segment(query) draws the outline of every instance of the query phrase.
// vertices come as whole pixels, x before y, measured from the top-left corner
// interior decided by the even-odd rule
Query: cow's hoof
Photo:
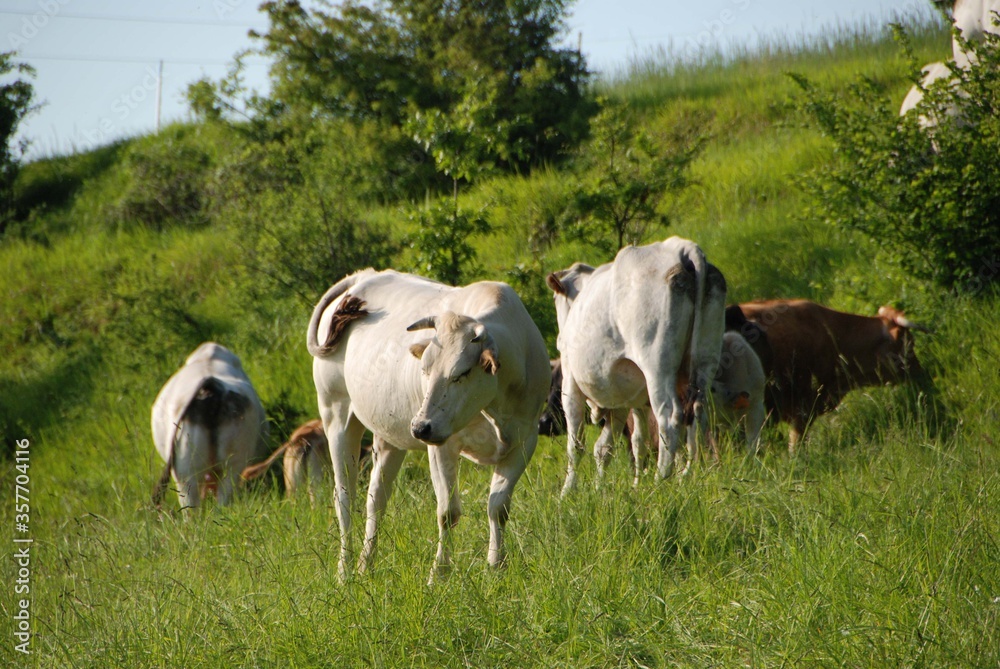
[[[567,497],[572,491],[575,487],[576,481],[576,476],[567,477],[559,497],[563,498]]]
[[[441,565],[435,564],[431,569],[427,584],[429,586],[433,586],[436,582],[445,580],[450,576],[452,568],[450,564],[445,564]]]

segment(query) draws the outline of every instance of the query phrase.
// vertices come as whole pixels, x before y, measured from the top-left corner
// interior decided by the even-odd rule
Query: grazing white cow
[[[766,378],[761,361],[748,342],[739,333],[728,331],[723,334],[722,352],[717,373],[712,383],[713,403],[718,417],[731,426],[743,423],[748,451],[752,453],[756,451],[761,430],[766,418],[764,399]]]
[[[687,411],[677,388],[685,372],[688,378],[686,404],[703,434],[707,432],[706,395],[718,366],[722,348],[726,286],[721,272],[707,262],[701,249],[691,241],[673,237],[659,243],[622,249],[613,262],[596,268],[579,263],[548,276],[547,282],[554,293],[559,329],[558,342],[563,368],[563,406],[566,414],[568,465],[563,495],[575,486],[578,451],[582,448],[584,420],[588,402],[607,410],[631,409],[637,418],[632,436],[633,455],[637,466],[645,459],[647,410],[652,409],[659,431],[658,475],[663,479],[672,473],[679,432]],[[693,429],[688,435],[688,460],[682,473],[687,474],[697,455],[697,437]]]
[[[319,488],[325,475],[331,471],[331,465],[328,444],[321,420],[313,419],[298,427],[284,444],[277,449],[263,462],[246,468],[241,475],[244,480],[252,480],[262,476],[279,457],[283,458],[282,465],[286,494],[290,499],[302,488],[308,486],[308,494],[311,502],[315,502],[315,493]]]
[[[996,24],[997,15],[1000,11],[1000,0],[957,0],[953,5],[952,20],[966,42],[973,43],[982,42],[986,33],[1000,34],[1000,27]],[[926,64],[922,69],[923,73],[920,86],[912,86],[901,105],[900,116],[904,115],[919,104],[923,97],[923,92],[934,82],[940,79],[950,78],[952,74],[947,64],[940,62]],[[960,42],[953,37],[952,41],[953,53],[953,64],[961,68],[968,68],[975,60],[974,54],[969,53]],[[939,120],[921,116],[919,122],[921,127],[926,128],[935,127]],[[948,117],[956,117],[959,111],[951,104],[945,112]]]
[[[231,502],[241,471],[250,463],[266,456],[268,428],[263,408],[237,356],[219,344],[208,342],[199,346],[162,388],[152,407],[152,430],[155,447],[167,464],[153,492],[153,503],[159,507],[171,476],[176,482],[180,508],[198,508],[204,492],[217,487],[217,502],[224,506]]]
[[[482,282],[463,287],[450,287],[420,277],[389,271],[366,270],[344,278],[325,293],[315,308],[307,332],[307,346],[314,359],[313,370],[320,411],[329,443],[336,487],[336,507],[341,533],[340,578],[346,579],[352,557],[350,508],[356,489],[360,438],[366,426],[375,436],[374,463],[368,492],[366,534],[357,569],[364,573],[374,556],[378,524],[407,450],[427,451],[437,503],[439,541],[430,580],[450,566],[450,531],[461,514],[457,485],[459,454],[481,465],[494,467],[488,505],[490,533],[488,563],[496,567],[504,561],[503,529],[507,520],[512,491],[533,455],[537,440],[537,423],[549,386],[549,362],[543,338],[515,292],[504,283]]]
[[[951,71],[944,62],[935,62],[924,66],[920,86],[914,85],[907,94],[902,103],[899,114],[903,116],[921,102],[924,95],[923,91],[927,89],[937,80],[951,77]],[[937,121],[922,116],[918,119],[920,127],[927,128],[937,125]],[[946,113],[950,116],[954,116],[958,112],[953,108],[949,108]]]

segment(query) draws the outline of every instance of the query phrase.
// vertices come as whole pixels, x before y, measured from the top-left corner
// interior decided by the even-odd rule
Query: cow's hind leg
[[[646,465],[646,461],[648,457],[648,451],[647,446],[649,437],[648,422],[648,412],[644,407],[632,408],[633,426],[631,437],[631,446],[634,464],[634,480],[633,485],[638,486],[641,475]]]
[[[601,432],[594,445],[594,456],[596,464],[597,478],[595,485],[599,485],[600,481],[604,474],[605,467],[610,459],[616,436],[622,430],[628,415],[628,410],[606,410],[604,414],[604,421]]]
[[[376,436],[372,448],[372,456],[373,464],[368,492],[366,510],[366,535],[358,566],[359,573],[364,573],[370,566],[376,550],[378,526],[393,490],[394,483],[406,455],[406,451],[398,449]]]
[[[430,471],[437,502],[437,513],[439,533],[439,539],[436,556],[431,570],[428,584],[433,583],[437,577],[446,575],[450,571],[451,563],[451,542],[450,531],[457,524],[461,514],[461,507],[457,489],[458,452],[445,445],[428,447]]]
[[[659,435],[659,447],[657,467],[658,476],[662,479],[670,477],[673,472],[675,457],[678,446],[678,439],[683,420],[684,411],[679,397],[676,392],[676,374],[667,374],[656,386],[650,387],[650,402],[657,423]]]
[[[311,506],[315,506],[317,495],[323,486],[325,472],[329,467],[326,466],[325,460],[329,451],[322,446],[309,443],[308,450],[303,456],[302,460],[307,471],[308,487],[308,494]]]
[[[361,439],[364,431],[363,425],[350,414],[347,403],[321,409],[322,418],[330,450],[335,486],[335,505],[341,536],[341,552],[338,567],[338,575],[342,582],[348,578],[350,567],[353,563],[353,552],[351,538],[351,508],[356,492]]]
[[[250,463],[251,451],[257,439],[256,426],[250,419],[239,419],[235,421],[223,423],[216,430],[215,459],[212,474],[219,480],[216,495],[218,505],[224,507],[232,503],[240,482],[240,474]]]
[[[566,369],[564,360],[564,371],[562,395],[562,400],[566,418],[567,446],[567,472],[561,496],[565,497],[576,485],[577,473],[576,471],[584,444],[585,418],[587,410],[586,399]]]
[[[694,379],[689,388],[690,397],[688,399],[689,410],[691,414],[690,419],[690,424],[686,426],[687,461],[679,474],[685,476],[692,472],[698,457],[699,449],[699,439],[709,440],[708,429],[708,419],[704,386],[695,385],[702,375],[695,375]],[[685,424],[689,417],[685,414]]]
[[[210,450],[212,446],[210,431],[207,427],[184,420],[179,426],[178,437],[175,447],[173,466],[173,476],[177,490],[179,505],[182,512],[198,509],[201,501],[200,483],[205,474],[211,470]]]

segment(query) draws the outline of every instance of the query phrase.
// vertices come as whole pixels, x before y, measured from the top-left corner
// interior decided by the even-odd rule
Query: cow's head
[[[904,313],[889,306],[884,306],[879,308],[878,317],[883,323],[886,335],[877,353],[879,376],[885,380],[897,381],[923,374],[923,370],[915,354],[913,331],[928,331],[927,327],[913,322],[906,318]]]
[[[410,353],[421,361],[424,397],[420,410],[411,422],[411,433],[416,439],[433,444],[443,443],[453,434],[464,427],[493,400],[498,390],[497,372],[500,366],[498,349],[486,327],[475,319],[449,312],[421,319],[408,327],[408,331],[434,329],[434,336],[411,346]]]
[[[567,317],[570,308],[591,275],[596,271],[594,267],[578,262],[567,269],[554,272],[548,275],[546,279],[547,285],[553,290],[556,309],[558,326],[561,330]]]
[[[556,436],[564,433],[566,420],[561,398],[563,374],[561,368],[561,360],[557,359],[550,361],[551,378],[550,389],[545,409],[540,417],[538,425],[538,434],[546,436]]]

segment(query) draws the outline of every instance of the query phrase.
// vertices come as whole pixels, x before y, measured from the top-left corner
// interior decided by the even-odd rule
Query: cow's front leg
[[[789,429],[789,444],[788,448],[790,456],[794,456],[799,445],[803,439],[807,424],[806,419],[800,416],[794,416],[790,422]]]
[[[178,495],[179,507],[184,518],[189,517],[191,513],[198,509],[200,502],[200,491],[199,482],[196,476],[191,476],[183,477],[175,475],[174,480]]]
[[[767,416],[766,410],[762,401],[756,400],[746,414],[745,430],[746,428],[747,450],[748,454],[755,455],[759,449],[761,433],[763,426]]]
[[[534,452],[539,437],[526,425],[523,433],[528,435],[521,448],[512,450],[501,463],[496,466],[493,474],[488,502],[488,515],[490,530],[490,537],[488,557],[488,564],[493,567],[501,567],[505,562],[506,554],[504,544],[504,536],[505,526],[509,516],[510,505],[513,489],[523,473]]]
[[[368,491],[366,511],[366,535],[358,566],[359,573],[364,573],[370,566],[376,550],[378,526],[393,490],[394,482],[405,458],[406,451],[397,449],[376,435],[372,449],[373,467]]]
[[[437,513],[439,533],[439,541],[436,556],[431,571],[428,583],[432,584],[438,577],[446,575],[450,571],[451,561],[451,542],[450,531],[457,523],[461,514],[461,508],[457,488],[458,452],[445,445],[436,446],[430,445],[428,449],[430,471],[437,502]]]
[[[327,409],[321,409],[323,423],[328,441],[332,464],[335,488],[334,492],[336,513],[340,530],[341,552],[338,567],[338,577],[342,582],[347,580],[353,560],[353,552],[351,538],[351,507],[355,496],[360,450],[360,444],[364,429],[360,422],[351,417],[348,406],[338,405]]]
[[[576,470],[584,445],[585,418],[587,410],[586,400],[566,368],[564,359],[564,373],[562,395],[562,400],[566,418],[567,446],[567,473],[560,496],[564,497],[575,487],[577,475]]]

